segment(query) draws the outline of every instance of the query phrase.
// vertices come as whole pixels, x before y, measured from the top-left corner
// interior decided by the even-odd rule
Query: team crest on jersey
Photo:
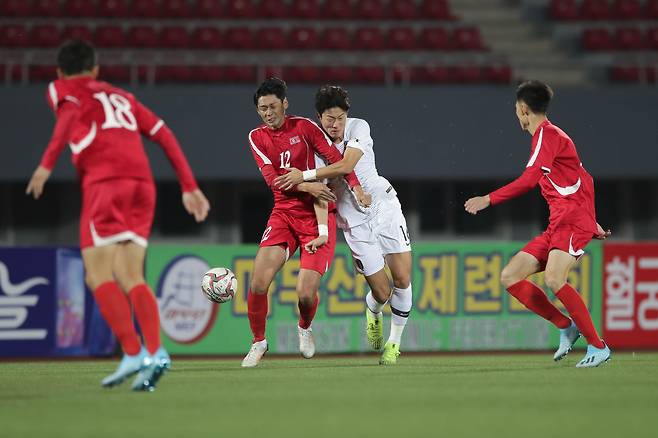
[[[301,142],[299,136],[295,136],[290,138],[290,144],[293,145]]]

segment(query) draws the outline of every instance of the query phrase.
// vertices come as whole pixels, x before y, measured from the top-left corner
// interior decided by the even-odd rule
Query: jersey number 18
[[[131,105],[129,100],[123,96],[115,93],[109,95],[104,92],[100,92],[93,95],[96,99],[100,101],[103,107],[105,114],[105,120],[100,129],[124,128],[131,131],[137,131],[137,122],[135,117],[131,110]]]

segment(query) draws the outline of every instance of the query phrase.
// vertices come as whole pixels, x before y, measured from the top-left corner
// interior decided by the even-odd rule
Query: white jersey
[[[338,200],[336,204],[337,210],[337,225],[342,229],[348,229],[367,222],[377,214],[381,202],[396,197],[397,193],[389,182],[377,172],[373,147],[374,142],[371,136],[369,124],[364,120],[356,118],[348,118],[346,122],[344,138],[340,144],[334,144],[343,155],[346,147],[352,147],[360,150],[364,153],[357,163],[354,170],[365,192],[372,196],[372,204],[370,208],[361,208],[343,178],[335,179],[332,185],[336,192]]]

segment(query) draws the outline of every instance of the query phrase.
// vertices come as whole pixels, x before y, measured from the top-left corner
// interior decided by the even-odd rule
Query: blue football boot
[[[139,372],[139,373],[132,383],[132,389],[136,391],[154,391],[156,385],[165,372],[171,368],[171,360],[169,355],[163,347],[160,347],[153,356],[149,356],[150,360],[149,365]]]
[[[120,384],[129,377],[141,371],[150,365],[151,360],[146,350],[143,347],[137,355],[130,355],[124,354],[124,355],[116,371],[112,374],[104,378],[101,383],[103,387],[112,387]]]
[[[596,367],[601,364],[610,360],[611,358],[611,351],[606,344],[602,349],[597,348],[590,344],[584,357],[575,367],[582,368]]]
[[[554,361],[558,361],[564,358],[571,350],[576,341],[580,338],[580,334],[574,322],[572,321],[571,325],[564,329],[560,329],[560,341],[559,346],[557,350],[554,355]]]

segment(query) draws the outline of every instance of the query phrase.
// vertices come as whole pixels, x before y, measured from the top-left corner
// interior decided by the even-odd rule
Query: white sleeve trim
[[[541,128],[539,135],[538,141],[534,153],[528,162],[526,166],[526,168],[533,166],[538,156],[541,149],[542,144],[543,132],[543,128]]]
[[[164,122],[161,118],[153,127],[150,131],[149,134],[149,136],[154,136],[161,128],[164,124]]]
[[[249,132],[249,140],[252,148],[257,154],[260,157],[264,164],[272,164],[271,160],[264,154],[260,151],[253,141],[252,138],[252,134],[258,129],[255,129]]]
[[[58,96],[56,88],[53,81],[49,84],[48,91],[49,89],[49,95],[53,106],[56,110],[58,103]]]

